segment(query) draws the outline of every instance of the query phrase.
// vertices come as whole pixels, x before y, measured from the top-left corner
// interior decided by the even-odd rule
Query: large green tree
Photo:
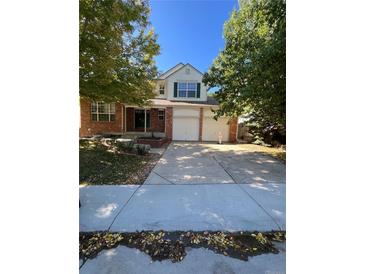
[[[262,129],[270,127],[285,127],[286,105],[286,8],[284,0],[247,0],[239,2],[239,9],[234,11],[224,26],[225,47],[216,58],[208,71],[203,78],[204,83],[212,87],[219,87],[215,95],[221,106],[216,113],[216,117],[223,115],[235,116],[244,115],[248,116],[255,122],[257,127]]]
[[[159,53],[159,47],[156,41],[156,37],[149,23],[149,4],[147,0],[80,0],[79,11],[79,85],[81,97],[93,100],[101,100],[107,102],[121,102],[141,105],[153,96],[153,79],[157,74],[157,69],[154,63],[154,56]]]

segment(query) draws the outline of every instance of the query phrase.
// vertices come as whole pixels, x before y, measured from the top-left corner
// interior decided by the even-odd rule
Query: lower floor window
[[[94,102],[93,102],[91,105],[91,115],[92,121],[109,121],[107,122],[115,121],[115,103]]]
[[[158,113],[158,119],[160,120],[164,120],[165,118],[164,119],[165,115],[165,111],[163,110],[159,110]]]

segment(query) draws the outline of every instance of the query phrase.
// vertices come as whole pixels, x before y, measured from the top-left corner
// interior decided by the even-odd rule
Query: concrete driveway
[[[224,230],[228,231],[247,230],[257,230],[261,231],[276,230],[285,230],[286,226],[285,211],[285,165],[270,157],[257,153],[249,153],[241,149],[239,145],[224,145],[189,143],[173,143],[167,149],[158,163],[142,186],[92,186],[80,188],[80,198],[82,205],[80,209],[80,231],[108,230],[113,231],[162,230]]]
[[[243,146],[227,144],[221,145],[209,143],[204,144],[194,143],[175,143],[170,145],[144,184],[200,184],[253,183],[257,184],[264,183],[285,183],[285,165],[279,161],[269,156],[255,152],[251,152],[245,151]]]

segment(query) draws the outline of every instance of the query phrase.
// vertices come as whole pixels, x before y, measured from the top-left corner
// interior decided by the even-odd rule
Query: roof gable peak
[[[158,79],[165,79],[173,73],[178,70],[185,65],[181,62],[179,63],[166,71],[159,76]]]
[[[190,67],[200,74],[203,75],[203,73],[201,72],[189,63],[184,64],[180,62],[181,63],[179,63],[162,74],[157,79],[164,80],[169,77],[173,74],[185,67],[188,66]]]

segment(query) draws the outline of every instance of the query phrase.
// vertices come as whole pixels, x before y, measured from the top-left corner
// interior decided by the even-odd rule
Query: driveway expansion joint
[[[135,194],[142,186],[143,184],[141,186],[140,184],[129,198],[127,201],[122,207],[118,213],[117,213],[112,222],[108,228],[107,231],[110,231],[110,229],[114,223],[116,219],[117,219],[119,215],[127,205]]]
[[[227,170],[216,158],[213,154],[213,157],[211,154],[211,156],[221,167],[232,179],[239,187],[242,191],[243,191],[259,206],[273,221],[279,229],[280,230],[282,230],[280,226],[272,216],[267,212],[265,208],[244,189],[241,186],[240,188],[240,183],[237,183],[237,182],[234,178]]]
[[[277,226],[280,229],[278,230],[282,230],[281,226],[278,224],[274,217],[270,215],[264,207],[255,199],[254,199],[252,195],[250,194],[238,184],[239,188],[244,192],[259,206],[273,221]]]
[[[169,183],[169,184],[176,185],[176,184],[172,182],[165,177],[156,172],[152,170],[152,174],[153,173],[160,177]]]
[[[87,262],[88,258],[85,259],[85,261],[84,259],[82,263],[80,267],[79,265],[79,270],[81,270],[81,269],[85,264]]]

